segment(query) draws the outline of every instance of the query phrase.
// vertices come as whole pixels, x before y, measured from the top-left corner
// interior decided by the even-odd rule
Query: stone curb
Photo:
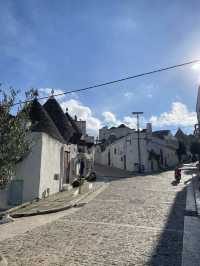
[[[15,214],[12,215],[12,213],[20,209],[28,206],[38,201],[37,199],[34,199],[32,200],[16,206],[0,213],[0,219],[2,219],[6,214],[10,214],[10,216],[12,216],[14,218],[14,215],[18,216],[16,215],[18,214]],[[26,216],[25,213],[21,213],[25,216],[21,216],[19,217],[33,216],[33,215],[29,215],[29,214],[28,212]],[[35,213],[34,215],[38,215],[41,213],[39,212],[35,212],[37,211],[33,212]],[[68,206],[66,206],[64,207],[61,208],[66,208],[66,210]],[[45,213],[48,210],[44,210]],[[19,218],[17,217],[15,217],[15,218]],[[52,208],[51,210],[53,210]],[[61,209],[60,211],[62,211]],[[75,191],[76,193],[76,190]]]
[[[21,208],[26,207],[29,205],[30,205],[38,200],[33,200],[28,202],[27,202],[14,207],[0,213],[0,220],[4,215],[9,214]]]
[[[199,247],[200,235],[200,221],[197,208],[196,195],[195,191],[199,182],[196,180],[194,176],[192,176],[192,180],[190,184],[187,186],[186,203],[186,211],[184,218],[183,242],[182,255],[182,261],[181,266],[195,266],[199,265],[200,259]]]
[[[193,178],[193,188],[194,192],[195,200],[197,215],[199,218],[200,216],[200,176],[198,175],[195,180]]]
[[[82,200],[89,195],[96,192],[102,188],[105,184],[104,181],[103,183],[100,187],[95,190],[90,191],[84,194],[79,198],[75,200],[70,202],[65,206],[58,208],[46,209],[46,210],[30,212],[28,213],[22,213],[10,214],[11,217],[14,218],[30,217],[31,216],[42,215],[54,213],[70,209],[71,208],[76,208],[84,206],[84,205],[88,203],[78,203]]]

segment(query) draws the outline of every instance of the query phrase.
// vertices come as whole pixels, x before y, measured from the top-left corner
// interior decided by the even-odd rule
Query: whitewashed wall
[[[160,154],[160,150],[162,150],[163,156],[164,165],[162,166],[165,166],[165,160],[166,162],[168,167],[173,167],[177,165],[178,163],[178,158],[176,152],[176,148],[178,147],[175,142],[174,144],[173,141],[170,145],[170,143],[167,139],[166,141],[164,140],[153,137],[151,137],[150,141],[148,144],[148,148],[149,152],[152,148],[156,153],[156,154]],[[149,164],[149,167],[151,170],[150,166]]]
[[[62,187],[62,182],[64,174],[64,151],[63,144],[44,133],[42,133],[42,142],[41,163],[40,177],[39,192],[39,196],[40,198],[44,196],[45,192],[48,188],[50,192],[50,194],[53,194],[60,191]],[[47,197],[47,192],[46,195]]]
[[[95,151],[95,163],[96,163],[108,166],[108,155],[110,151],[110,167],[114,167],[122,169],[125,169],[129,171],[137,171],[138,167],[138,149],[137,132],[126,136],[118,140],[106,147],[106,148],[102,153],[100,148],[97,144]],[[153,149],[155,153],[159,155],[161,149],[163,153],[163,159],[166,160],[167,166],[170,167],[174,166],[178,163],[178,159],[176,153],[176,145],[169,145],[169,141],[167,141],[152,137],[151,135],[141,132],[140,135],[141,162],[145,172],[152,171],[151,165],[151,161],[149,159],[149,152]],[[158,170],[158,163],[153,161],[154,166],[154,170]],[[126,156],[126,166],[124,160],[124,156]]]
[[[64,162],[63,155],[64,151],[62,143],[51,137],[45,133],[32,133],[32,148],[30,152],[26,158],[16,166],[16,175],[15,179],[23,180],[23,202],[29,201],[37,198],[41,198],[44,196],[48,196],[47,189],[49,189],[49,195],[60,191],[62,187],[62,180],[64,173]]]
[[[138,170],[138,166],[136,166],[136,164],[138,165],[138,142],[137,133],[135,133],[128,136],[126,138],[126,144],[125,142],[127,153],[126,151],[127,170],[132,171],[136,171]],[[144,171],[147,171],[147,149],[145,135],[144,133],[140,133],[140,142],[141,160],[141,165],[144,169]]]
[[[95,163],[97,163],[108,166],[108,154],[110,151],[110,166],[122,169],[125,169],[129,171],[136,171],[137,169],[135,164],[139,163],[138,162],[138,149],[137,134],[135,133],[122,138],[118,140],[106,147],[105,151],[101,152],[99,146],[96,146],[95,153]],[[141,163],[144,167],[146,171],[147,165],[147,154],[146,141],[144,137],[144,133],[141,133],[140,136],[141,159]],[[126,165],[124,160],[124,156],[126,156]]]
[[[100,145],[96,145],[95,147],[95,151],[94,160],[96,164],[99,164],[108,166],[108,147],[103,151],[101,151]]]
[[[23,187],[23,202],[29,201],[35,198],[39,198],[39,185],[40,181],[41,161],[41,157],[42,137],[42,133],[32,133],[32,148],[30,152],[26,158],[16,166],[16,179],[24,180]]]
[[[134,132],[134,129],[131,129],[127,127],[123,127],[119,128],[120,127],[114,128],[107,129],[109,128],[106,127],[104,127],[99,130],[99,140],[108,139],[110,135],[114,135],[117,137],[115,138],[120,138],[127,135],[128,134],[130,134]]]
[[[73,180],[79,177],[80,161],[81,160],[85,161],[84,162],[84,171],[83,175],[86,177],[93,171],[94,167],[94,149],[93,147],[88,149],[87,147],[84,147],[84,149],[81,153],[77,153],[76,156],[77,157],[72,158],[70,162],[71,165],[70,170],[70,182],[71,184]]]
[[[65,151],[69,152],[70,156],[70,159],[72,159],[76,157],[77,155],[78,149],[76,144],[72,144],[66,145],[65,143],[64,147],[64,151]]]
[[[85,153],[85,163],[84,176],[88,177],[86,176],[90,175],[91,171],[92,173],[94,169],[94,157],[95,149],[93,145],[92,147],[88,148],[87,149]]]
[[[70,156],[69,160],[70,162],[69,161],[70,166],[69,179],[69,183],[72,183],[73,181],[76,177],[76,165],[78,150],[78,148],[76,144],[68,144],[70,145],[65,145],[64,149],[66,153],[67,152],[68,152]]]

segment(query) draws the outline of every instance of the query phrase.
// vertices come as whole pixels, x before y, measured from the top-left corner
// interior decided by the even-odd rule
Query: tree
[[[13,105],[19,92],[11,88],[7,91],[0,88],[0,189],[4,189],[13,176],[15,172],[15,167],[18,162],[23,159],[24,156],[29,152],[30,148],[30,142],[27,137],[29,132],[28,125],[29,125],[28,106],[24,106],[20,105],[16,111],[15,109],[15,115],[12,115],[11,112],[13,108]],[[25,95],[28,97],[28,94]]]
[[[200,158],[200,142],[196,141],[194,141],[191,143],[190,150],[193,156],[193,158],[197,156],[196,155]]]
[[[184,142],[183,141],[179,141],[178,146],[178,148],[176,152],[179,160],[179,162],[181,162],[182,156],[185,155],[186,155],[186,147]]]

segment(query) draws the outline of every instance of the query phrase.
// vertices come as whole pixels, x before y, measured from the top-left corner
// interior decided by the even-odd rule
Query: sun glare
[[[200,63],[196,63],[192,65],[192,69],[195,70],[200,70]]]

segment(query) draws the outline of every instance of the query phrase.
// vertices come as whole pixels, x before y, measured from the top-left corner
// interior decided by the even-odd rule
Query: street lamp
[[[141,156],[140,141],[140,134],[139,119],[139,115],[141,115],[144,113],[142,112],[132,112],[133,115],[136,115],[137,121],[137,134],[138,150],[138,172],[140,173],[142,172],[141,165]]]

